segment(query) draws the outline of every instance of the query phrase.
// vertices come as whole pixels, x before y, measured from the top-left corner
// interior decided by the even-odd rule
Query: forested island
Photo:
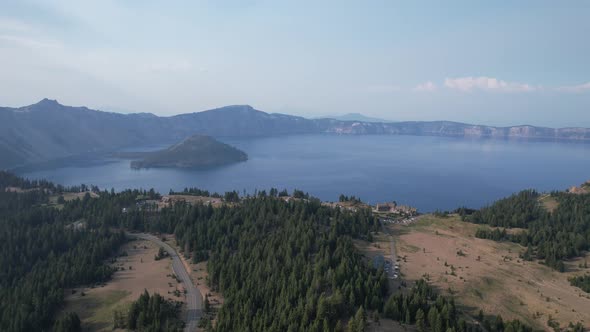
[[[239,162],[245,161],[249,158],[246,153],[225,143],[220,142],[209,136],[201,135],[194,135],[166,149],[152,152],[118,154],[121,156],[128,156],[139,159],[131,162],[131,167],[136,169],[145,168],[206,168],[226,165]]]
[[[208,286],[224,295],[225,301],[217,313],[215,324],[207,324],[206,329],[217,331],[364,331],[370,320],[375,325],[379,317],[414,326],[420,331],[532,331],[531,327],[518,320],[509,321],[491,313],[482,313],[475,318],[455,304],[455,297],[440,294],[426,279],[402,284],[399,289],[390,289],[385,270],[368,262],[354,245],[355,241],[372,241],[372,236],[382,228],[381,221],[368,209],[344,209],[327,205],[301,191],[292,194],[274,189],[240,197],[237,192],[210,195],[225,199],[219,207],[200,202],[190,203],[179,201],[164,207],[137,203],[138,198],[157,201],[162,197],[154,191],[127,190],[118,192],[83,186],[68,188],[44,181],[30,181],[0,171],[0,261],[3,268],[0,274],[0,331],[77,330],[79,321],[75,313],[59,315],[66,289],[80,285],[108,281],[114,271],[106,261],[126,240],[124,230],[173,234],[184,256],[196,261],[207,260]],[[178,308],[157,295],[144,293],[128,310],[115,315],[120,327],[141,328],[159,331],[180,329]],[[587,242],[563,243],[567,250],[561,255],[562,240],[531,235],[525,237],[536,253],[552,264],[587,249]],[[560,228],[573,230],[567,238],[576,240],[579,230],[587,230],[589,212],[580,208],[589,197],[564,198],[559,208],[563,216],[550,222],[561,222]],[[514,210],[522,211],[522,218],[512,221],[498,219],[493,223],[529,225],[531,230],[551,226],[524,202],[536,194],[528,192],[514,198]],[[476,222],[491,222],[485,210],[464,215]],[[80,198],[67,201],[59,199],[55,203],[52,197],[61,197],[68,192],[87,192]],[[186,189],[186,193],[210,194],[206,191]],[[571,331],[583,331],[582,325],[572,325]],[[539,220],[537,226],[530,220]]]

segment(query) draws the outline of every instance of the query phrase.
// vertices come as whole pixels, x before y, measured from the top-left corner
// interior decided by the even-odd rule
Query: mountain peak
[[[255,110],[252,106],[248,105],[230,105],[219,108],[218,110],[238,111],[242,111],[244,112],[251,111],[255,111]]]
[[[34,105],[45,106],[61,106],[61,104],[57,101],[58,100],[45,98],[43,99]]]
[[[234,114],[268,114],[258,110],[249,105],[229,105],[201,112],[198,113],[209,114],[229,114],[227,113]]]
[[[52,111],[53,110],[64,108],[65,106],[61,105],[57,100],[47,99],[49,98],[45,98],[36,103],[15,109],[15,111],[19,113],[36,112]]]

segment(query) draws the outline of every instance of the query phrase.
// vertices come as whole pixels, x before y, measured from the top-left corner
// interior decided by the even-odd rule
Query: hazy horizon
[[[45,97],[58,100],[64,105],[81,105],[96,109],[120,112],[148,112],[163,116],[200,111],[228,105],[247,104],[269,113],[285,113],[309,118],[354,113],[395,121],[445,120],[499,126],[523,124],[553,127],[590,127],[590,65],[590,44],[585,41],[585,31],[590,31],[590,3],[585,1],[558,2],[528,1],[515,3],[431,2],[296,2],[236,1],[212,2],[126,3],[108,1],[92,4],[66,0],[52,1],[27,0],[1,4],[0,24],[0,105],[17,107],[34,103]]]
[[[269,112],[265,110],[257,108],[251,105],[246,104],[224,105],[212,108],[183,113],[169,114],[156,114],[152,112],[146,112],[125,110],[121,110],[106,108],[94,108],[83,105],[67,105],[57,100],[49,98],[43,98],[42,100],[25,105],[15,106],[8,106],[15,108],[30,106],[40,102],[46,99],[54,101],[64,106],[71,107],[87,107],[92,110],[104,112],[109,112],[123,114],[133,114],[146,113],[158,116],[159,117],[172,117],[178,115],[210,111],[227,107],[240,106],[246,106],[251,107],[256,110],[271,114],[279,114],[295,116],[300,116],[310,120],[328,118],[337,118],[351,116],[356,116],[365,117],[368,119],[354,120],[346,119],[342,121],[380,122],[384,121],[389,122],[401,122],[424,121],[429,122],[445,121],[463,123],[467,124],[500,127],[532,126],[554,128],[589,128],[584,126],[551,126],[549,125],[545,126],[533,125],[529,123],[517,123],[505,125],[493,125],[485,123],[481,123],[449,120],[445,119],[414,120],[410,119],[406,120],[399,120],[383,118],[374,118],[365,114],[357,112],[311,116],[300,115],[287,113],[275,112]],[[5,107],[4,105],[0,105],[0,107]]]

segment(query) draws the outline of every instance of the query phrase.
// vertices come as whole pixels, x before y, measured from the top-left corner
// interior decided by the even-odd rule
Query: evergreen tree
[[[418,330],[418,331],[422,332],[426,331],[426,324],[424,312],[422,309],[418,309],[417,313],[416,314],[416,323]]]

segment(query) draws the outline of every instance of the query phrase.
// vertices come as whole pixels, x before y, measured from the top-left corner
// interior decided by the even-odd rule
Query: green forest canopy
[[[504,323],[500,318],[483,319],[477,325],[464,319],[451,298],[439,296],[423,280],[404,293],[389,289],[385,272],[368,265],[353,245],[353,238],[368,239],[370,233],[379,230],[380,224],[368,209],[351,211],[323,206],[319,200],[297,191],[298,199],[284,200],[282,191],[259,192],[256,196],[240,197],[235,192],[227,198],[239,202],[216,208],[202,204],[191,205],[181,202],[160,210],[150,205],[136,205],[136,197],[157,198],[158,194],[152,191],[126,190],[118,193],[101,191],[96,199],[88,196],[64,203],[61,210],[49,205],[49,196],[68,190],[82,190],[88,187],[64,188],[45,182],[30,182],[0,171],[0,261],[5,268],[0,273],[0,331],[24,331],[45,330],[52,326],[57,309],[63,304],[65,288],[108,280],[114,270],[103,262],[125,241],[124,232],[111,229],[121,229],[173,233],[186,255],[198,260],[208,256],[209,285],[224,294],[225,302],[218,313],[216,331],[326,331],[341,330],[347,323],[350,330],[363,332],[368,312],[374,312],[395,320],[435,331],[479,331],[481,324],[489,324],[491,331],[529,331],[528,327],[517,321]],[[36,189],[20,193],[4,191],[9,186]],[[60,326],[75,325],[75,317],[66,317],[66,321],[57,321]],[[84,220],[84,228],[72,228],[71,223]],[[154,301],[155,295],[147,296],[138,303]]]
[[[523,258],[543,260],[547,265],[560,271],[565,271],[564,260],[579,257],[590,248],[590,194],[574,194],[559,192],[550,193],[559,204],[553,212],[549,212],[544,209],[539,201],[539,195],[536,191],[526,190],[469,214],[463,213],[463,219],[474,223],[505,228],[519,227],[525,230],[508,235],[504,230],[496,229],[492,230],[481,229],[476,233],[476,237],[492,239],[497,241],[508,240],[518,243],[527,248]]]

